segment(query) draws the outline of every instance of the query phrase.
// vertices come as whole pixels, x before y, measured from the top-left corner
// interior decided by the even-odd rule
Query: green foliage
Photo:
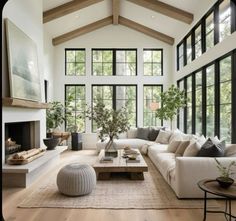
[[[234,166],[236,166],[236,161],[231,161],[229,165],[227,166],[229,167],[223,166],[215,157],[216,164],[217,162],[217,167],[221,175],[220,176],[225,178],[229,178],[230,176],[234,174],[232,171],[231,167]]]
[[[64,114],[64,107],[62,103],[58,101],[48,103],[50,104],[50,108],[46,110],[46,121],[47,131],[51,130],[49,129],[54,129],[58,127],[63,123],[65,119]]]
[[[121,109],[117,110],[109,109],[105,107],[104,103],[100,100],[99,99],[95,105],[94,104],[93,110],[90,106],[86,111],[86,117],[95,121],[99,129],[99,137],[103,142],[105,134],[106,135],[108,135],[110,139],[111,140],[116,137],[117,138],[119,133],[126,132],[129,128],[129,121],[127,117],[126,118],[127,115],[126,108],[122,107]]]
[[[170,120],[172,125],[172,121],[177,112],[178,109],[184,107],[186,104],[187,100],[185,96],[185,92],[183,91],[179,91],[181,90],[173,85],[171,85],[171,87],[167,90],[169,91],[162,92],[160,96],[161,97],[162,107],[156,110],[156,117],[163,120]]]

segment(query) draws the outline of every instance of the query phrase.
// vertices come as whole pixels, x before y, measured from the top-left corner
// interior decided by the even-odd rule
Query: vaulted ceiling
[[[46,30],[52,38],[53,45],[57,45],[79,36],[108,25],[122,25],[135,30],[162,41],[168,44],[173,45],[175,39],[193,20],[194,15],[197,11],[199,6],[199,1],[193,0],[164,0],[160,1],[156,0],[75,0],[71,1],[65,0],[43,0],[43,18],[44,26]]]

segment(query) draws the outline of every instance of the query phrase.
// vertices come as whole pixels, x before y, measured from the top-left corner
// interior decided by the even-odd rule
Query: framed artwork
[[[42,102],[41,93],[41,86],[40,75],[38,67],[38,63],[37,48],[35,42],[8,19],[6,19],[6,33],[7,41],[8,63],[9,73],[10,89],[10,93],[11,97],[16,98],[34,101]]]

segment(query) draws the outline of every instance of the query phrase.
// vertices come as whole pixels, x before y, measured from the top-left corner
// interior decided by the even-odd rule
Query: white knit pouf
[[[94,168],[87,164],[73,163],[68,165],[67,165],[62,168],[61,169],[57,175],[57,185],[60,192],[66,195],[71,196],[76,196],[85,195],[91,193],[94,188],[96,184],[96,174]]]

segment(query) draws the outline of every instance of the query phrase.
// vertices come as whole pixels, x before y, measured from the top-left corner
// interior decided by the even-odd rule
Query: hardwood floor
[[[80,209],[36,208],[17,208],[17,206],[24,198],[28,194],[35,188],[37,188],[39,184],[41,179],[47,179],[47,177],[55,171],[52,167],[49,171],[39,177],[30,187],[26,189],[22,188],[4,188],[2,193],[3,195],[3,204],[2,208],[3,214],[5,221],[71,221],[110,221],[108,220],[117,221],[124,221],[128,220],[137,221],[181,221],[201,221],[203,218],[203,209],[173,209],[151,210],[143,210],[131,209],[127,210],[89,209]],[[91,154],[91,150],[85,151],[67,151],[61,154],[60,162],[55,165],[55,169],[59,163],[61,165],[67,163],[70,159],[82,154]],[[225,220],[223,214],[207,214],[207,221],[221,221]],[[232,204],[232,212],[236,215],[236,200]],[[224,200],[218,200],[223,209],[224,204]]]

